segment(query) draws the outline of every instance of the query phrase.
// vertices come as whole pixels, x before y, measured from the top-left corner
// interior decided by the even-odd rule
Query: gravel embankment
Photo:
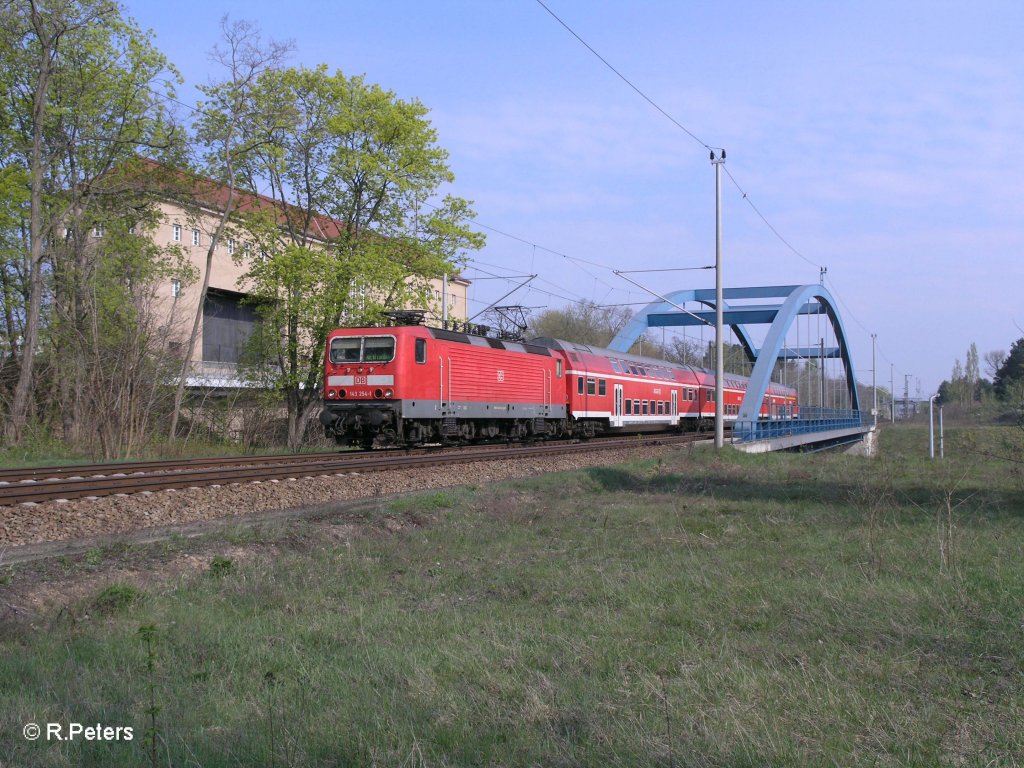
[[[561,456],[453,464],[449,466],[335,476],[178,490],[62,502],[50,502],[29,506],[0,507],[0,550],[36,543],[124,533],[147,528],[180,525],[201,521],[371,497],[460,485],[484,483],[590,466],[613,464],[660,455],[667,448],[656,446],[639,446],[631,449],[592,451]]]

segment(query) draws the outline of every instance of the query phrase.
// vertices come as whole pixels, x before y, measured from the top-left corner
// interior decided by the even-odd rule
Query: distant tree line
[[[966,406],[973,404],[995,403],[1016,407],[1024,402],[1024,337],[1013,343],[1008,353],[1004,350],[995,350],[985,353],[982,359],[990,379],[981,375],[979,357],[976,344],[972,343],[967,351],[964,364],[958,358],[954,364],[951,377],[943,381],[938,390],[940,404]]]

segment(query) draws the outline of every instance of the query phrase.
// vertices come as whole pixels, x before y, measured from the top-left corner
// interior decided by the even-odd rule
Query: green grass
[[[881,437],[883,456],[875,461],[839,456],[747,455],[681,451],[661,461],[600,468],[383,503],[379,514],[405,523],[397,534],[372,525],[369,533],[345,540],[308,525],[281,535],[274,558],[211,561],[208,569],[144,591],[115,583],[50,616],[0,626],[0,765],[148,765],[149,686],[155,695],[158,764],[175,766],[518,765],[527,766],[1016,765],[1024,761],[1024,491],[1006,464],[957,455],[952,435],[945,463],[927,461],[927,431],[889,428]],[[27,742],[19,735],[25,722],[131,724],[137,737],[129,744]],[[153,673],[138,629],[155,625]]]
[[[49,432],[37,430],[28,434],[18,446],[0,446],[0,468],[26,468],[85,464],[167,460],[198,457],[251,456],[274,455],[289,453],[284,445],[254,448],[235,442],[210,440],[201,438],[181,439],[173,443],[163,439],[154,439],[145,445],[134,455],[112,460],[70,449],[64,440]],[[298,453],[312,453],[339,450],[344,450],[330,442],[316,440],[303,447]]]

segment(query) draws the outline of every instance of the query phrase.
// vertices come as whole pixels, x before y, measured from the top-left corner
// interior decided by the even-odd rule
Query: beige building
[[[254,257],[251,245],[232,234],[224,234],[214,251],[207,296],[202,308],[202,320],[194,353],[190,386],[243,386],[236,374],[239,355],[257,320],[254,308],[243,301],[247,294],[245,284],[239,281],[247,270],[246,259]],[[166,305],[170,343],[184,350],[197,311],[208,250],[219,219],[219,211],[205,207],[197,213],[173,202],[162,202],[160,206],[161,222],[151,235],[157,245],[178,247],[195,269],[199,279],[186,285],[175,279],[160,287],[156,300]],[[454,321],[468,318],[467,291],[470,281],[454,275],[444,285],[442,280],[432,280],[433,306],[420,308],[428,311],[427,323],[440,326],[444,295],[448,296],[448,317]],[[238,205],[239,210],[275,205],[270,199],[252,195],[241,195]],[[338,223],[325,217],[314,222],[326,238],[338,228]]]

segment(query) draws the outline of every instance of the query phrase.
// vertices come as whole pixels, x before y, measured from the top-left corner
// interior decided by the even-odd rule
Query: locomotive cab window
[[[562,378],[563,374],[563,361],[560,359],[556,359],[556,378]]]
[[[385,363],[390,361],[394,358],[395,344],[394,338],[390,337],[367,337],[364,339],[363,358],[363,362]]]
[[[415,362],[419,364],[425,364],[427,359],[427,346],[426,339],[419,338],[415,340]]]
[[[577,391],[579,395],[584,394],[584,377],[577,377]]]
[[[330,363],[337,364],[365,362],[370,363],[386,363],[394,359],[395,341],[394,337],[337,337],[331,340],[330,353]]]
[[[357,337],[341,337],[335,338],[331,341],[330,355],[330,361],[336,364],[350,362],[359,362],[361,347],[361,339]]]

